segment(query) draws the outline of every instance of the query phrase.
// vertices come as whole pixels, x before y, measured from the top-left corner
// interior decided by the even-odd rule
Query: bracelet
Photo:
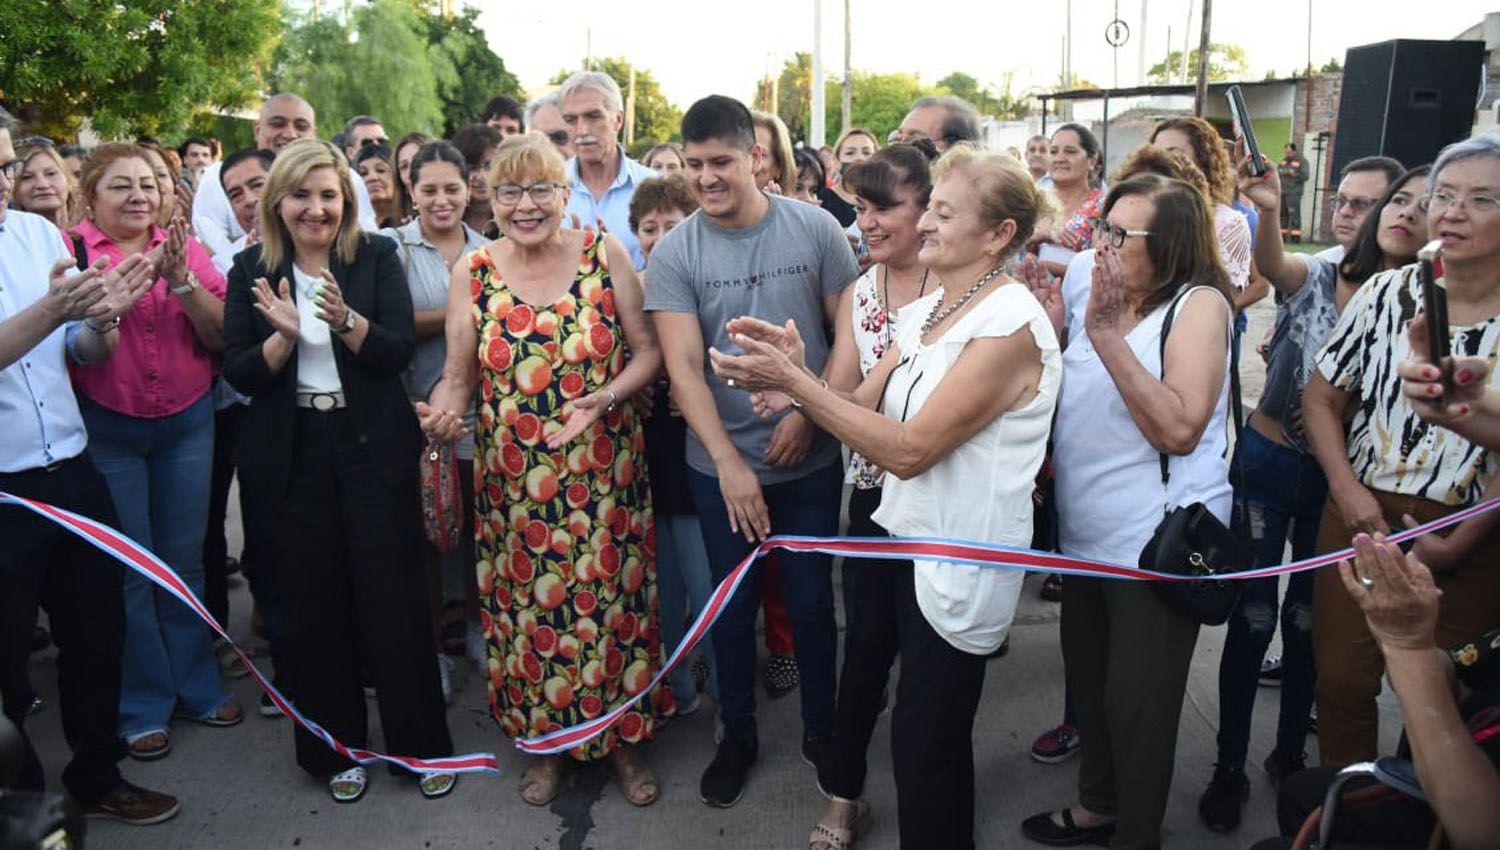
[[[190,271],[187,276],[186,282],[181,286],[169,286],[170,291],[174,294],[180,296],[184,296],[190,294],[194,289],[198,288],[199,284],[194,273]]]
[[[85,328],[96,335],[101,336],[105,335],[117,328],[121,323],[123,317],[115,316],[115,317],[97,326],[91,320],[84,320],[83,324]]]
[[[793,398],[792,397],[791,404],[794,409],[801,409],[805,406],[800,402]],[[826,379],[819,378],[820,387],[825,390],[830,390],[829,385]]]
[[[604,390],[609,394],[611,401],[607,407],[607,411],[613,411],[618,403],[618,398],[617,394],[613,388],[606,386]]]
[[[348,309],[346,313],[346,320],[338,327],[333,329],[335,333],[342,335],[353,331],[356,326],[356,314],[352,309]]]

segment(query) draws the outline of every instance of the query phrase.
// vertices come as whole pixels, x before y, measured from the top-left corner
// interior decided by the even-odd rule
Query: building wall
[[[1304,229],[1313,241],[1328,242],[1332,239],[1328,223],[1331,218],[1333,196],[1336,188],[1337,176],[1332,174],[1332,151],[1336,141],[1336,125],[1343,79],[1342,73],[1321,73],[1297,82],[1292,127],[1292,137],[1303,140],[1302,152],[1311,170],[1317,166],[1312,145],[1307,142],[1308,137],[1324,131],[1331,133],[1323,154],[1322,173],[1312,180],[1304,193],[1302,216]]]

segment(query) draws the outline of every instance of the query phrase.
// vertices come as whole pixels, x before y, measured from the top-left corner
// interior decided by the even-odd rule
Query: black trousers
[[[1350,796],[1353,791],[1373,785],[1370,780],[1355,780],[1345,786],[1343,803],[1338,807],[1329,850],[1421,850],[1427,846],[1435,825],[1435,817],[1427,805],[1395,792],[1356,803]],[[1258,842],[1252,850],[1283,850],[1292,846],[1292,840],[1313,810],[1322,805],[1326,791],[1339,769],[1319,767],[1307,770],[1286,778],[1281,785],[1277,801],[1278,824],[1283,837]]]
[[[453,752],[440,687],[419,548],[420,532],[415,460],[409,485],[394,486],[379,474],[367,450],[358,443],[348,410],[323,413],[298,409],[297,440],[288,492],[279,500],[252,499],[252,504],[275,504],[277,583],[285,604],[282,641],[291,670],[279,670],[297,707],[350,747],[370,746],[361,670],[367,670],[376,692],[387,753],[420,757],[447,756]],[[310,774],[323,778],[353,766],[351,762],[299,728],[294,735],[297,763]]]
[[[19,506],[0,507],[0,695],[6,716],[21,730],[25,751],[19,789],[38,791],[45,789],[42,765],[24,729],[32,696],[26,669],[39,605],[48,611],[54,642],[57,646],[61,720],[73,757],[62,773],[62,785],[83,806],[91,805],[123,781],[117,766],[125,751],[117,733],[122,649],[124,637],[123,568],[118,562],[71,533]],[[85,454],[53,468],[0,474],[0,490],[54,505],[113,526],[118,526],[108,487]]]
[[[228,575],[227,566],[228,550],[225,529],[229,493],[236,469],[235,458],[239,432],[249,408],[244,405],[236,404],[215,413],[215,433],[208,522],[203,548],[203,559],[205,571],[205,605],[217,620],[227,629],[229,625]],[[247,507],[243,487],[240,493],[241,518],[245,526],[245,545],[242,559],[247,565],[251,562],[255,536],[250,528],[251,514]]]
[[[902,662],[892,719],[893,768],[896,780],[901,847],[973,848],[974,788],[972,729],[985,675],[985,658],[956,649],[932,629],[917,605],[912,563],[850,559],[843,564],[846,614],[845,658],[841,674],[834,733],[834,778],[828,792],[850,800],[861,795],[867,769],[866,754],[892,663],[899,653]],[[854,491],[850,498],[850,536],[886,536],[885,531],[868,519],[880,500],[880,491]]]

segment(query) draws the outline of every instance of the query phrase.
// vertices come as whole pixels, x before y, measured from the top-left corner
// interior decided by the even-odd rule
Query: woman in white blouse
[[[1225,458],[1231,288],[1217,250],[1207,204],[1198,190],[1183,182],[1146,174],[1116,184],[1105,201],[1103,217],[1096,224],[1093,278],[1086,310],[1070,314],[1053,453],[1061,550],[1068,555],[1133,565],[1168,508],[1201,502],[1227,523],[1231,499]],[[1199,623],[1167,607],[1147,583],[1070,577],[1064,579],[1061,632],[1068,684],[1077,710],[1081,750],[1078,805],[1028,818],[1021,827],[1032,841],[1057,846],[1105,842],[1129,848],[1157,846],[1171,780],[1179,716]],[[1038,286],[1037,295],[1060,327],[1065,313],[1060,286]],[[1173,320],[1162,357],[1162,328],[1170,311]],[[1161,457],[1167,456],[1169,473],[1164,482]]]
[[[1032,536],[1032,488],[1043,458],[1060,375],[1058,346],[1052,325],[1027,290],[1004,273],[1006,260],[1024,245],[1046,204],[1023,167],[1005,155],[956,147],[938,162],[929,204],[918,225],[925,242],[917,258],[946,284],[942,296],[900,322],[889,350],[851,394],[832,390],[803,366],[799,330],[747,318],[733,320],[730,328],[745,355],[710,352],[713,368],[736,387],[786,393],[818,424],[888,473],[874,521],[896,536],[949,536],[1025,547]],[[1014,614],[1022,572],[921,560],[888,568],[903,571],[895,588],[899,652],[903,660],[891,727],[902,846],[973,847],[974,798],[972,726],[983,682],[986,656],[1002,644]],[[812,847],[846,848],[869,805],[837,796],[810,839]]]

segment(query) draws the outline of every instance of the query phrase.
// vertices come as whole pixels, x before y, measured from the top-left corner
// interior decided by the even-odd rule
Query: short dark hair
[[[368,159],[380,159],[390,163],[393,157],[391,148],[387,145],[369,142],[362,145],[355,153],[351,165],[357,169],[358,165]]]
[[[799,184],[805,173],[810,173],[813,178],[817,190],[823,190],[826,186],[825,170],[820,158],[815,151],[805,147],[794,148],[794,158],[798,174]]]
[[[493,97],[487,101],[483,109],[481,121],[487,122],[496,117],[508,117],[514,119],[524,132],[525,126],[523,106],[514,99],[504,94],[500,94]]]
[[[1399,179],[1406,171],[1405,167],[1400,161],[1388,156],[1368,156],[1355,159],[1348,163],[1340,172],[1340,179],[1344,178],[1353,173],[1367,171],[1380,171],[1384,173],[1388,183],[1392,183]]]
[[[695,211],[698,205],[686,180],[676,174],[663,177],[655,177],[641,181],[637,186],[629,204],[629,226],[632,234],[638,230],[640,219],[647,214],[662,210],[679,209],[686,215]]]
[[[954,96],[923,96],[913,103],[912,109],[931,107],[941,107],[946,111],[939,128],[940,140],[950,146],[960,142],[977,142],[980,138],[979,116],[975,107],[964,99]]]
[[[353,135],[353,131],[359,126],[382,125],[382,123],[378,118],[368,115],[357,115],[348,119],[345,124],[342,133],[346,140]]]
[[[233,152],[222,161],[219,173],[219,181],[222,189],[226,173],[245,161],[253,159],[260,161],[264,169],[269,172],[274,162],[274,154],[271,150],[252,148],[245,148]]]
[[[417,183],[421,169],[426,165],[437,162],[446,162],[456,167],[466,184],[469,176],[469,168],[464,156],[451,142],[439,140],[423,144],[409,162],[409,179],[414,187]]]
[[[1068,122],[1060,125],[1053,130],[1051,138],[1055,138],[1058,133],[1065,131],[1070,131],[1079,137],[1079,144],[1090,157],[1099,158],[1101,149],[1097,138],[1094,133],[1082,124],[1074,122]]]
[[[1287,142],[1285,145],[1286,148],[1290,148],[1294,151],[1298,149],[1298,147],[1295,142]]]
[[[454,133],[451,143],[462,155],[471,170],[478,167],[483,160],[485,152],[501,143],[502,138],[497,130],[482,123],[475,123],[463,127]]]
[[[852,193],[873,203],[881,209],[896,205],[895,190],[903,185],[914,191],[918,205],[925,208],[932,189],[931,162],[937,159],[937,152],[932,140],[921,138],[914,144],[896,143],[879,150],[870,158],[851,166],[844,175],[844,185]]]
[[[681,124],[681,133],[684,143],[698,143],[716,139],[722,140],[735,147],[748,151],[756,144],[753,118],[748,108],[736,99],[721,95],[710,95],[697,101],[684,113]]]
[[[216,158],[220,153],[219,143],[215,139],[211,139],[201,136],[189,136],[182,141],[177,148],[178,155],[185,158],[188,152],[188,148],[193,145],[207,147]]]
[[[1415,178],[1429,176],[1432,166],[1424,165],[1405,172],[1390,182],[1387,190],[1367,214],[1338,267],[1339,273],[1347,280],[1356,285],[1362,284],[1376,273],[1386,268],[1385,254],[1378,242],[1381,215],[1397,193]],[[1415,256],[1399,258],[1403,264],[1415,261]]]

